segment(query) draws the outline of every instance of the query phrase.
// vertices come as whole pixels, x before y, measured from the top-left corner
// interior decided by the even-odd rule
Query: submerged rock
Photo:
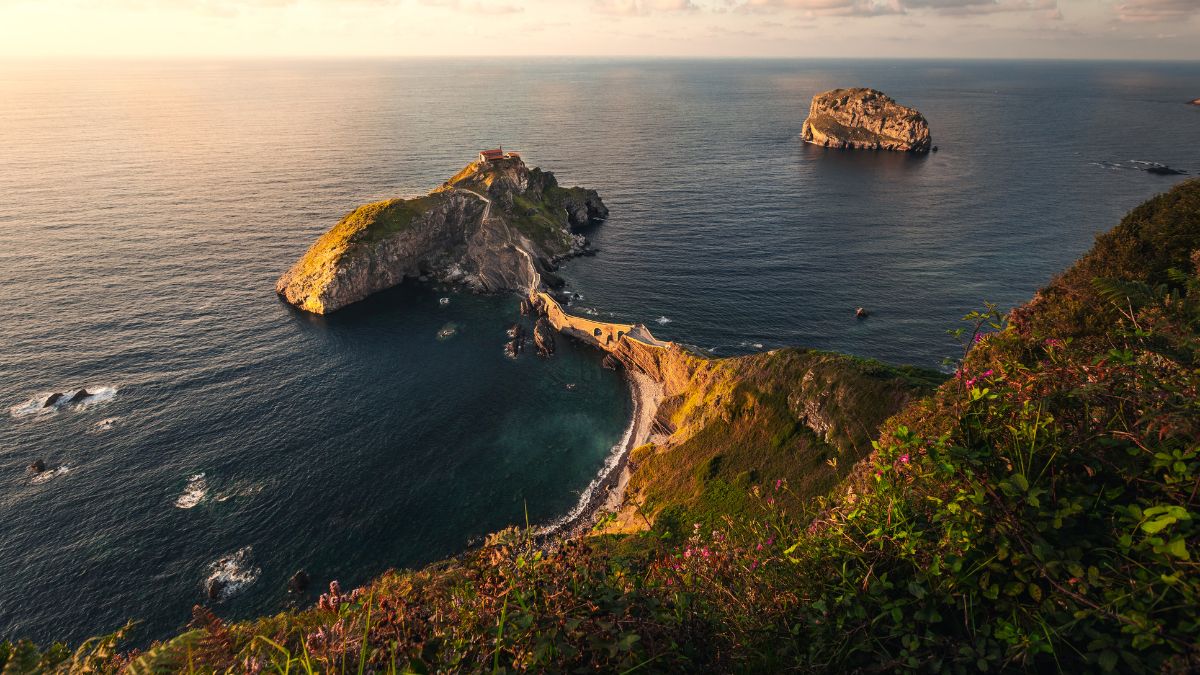
[[[554,354],[556,347],[553,328],[545,317],[541,317],[535,324],[533,332],[534,342],[540,356],[546,357]]]
[[[289,580],[287,584],[288,591],[294,593],[300,593],[305,591],[310,584],[311,580],[309,575],[305,570],[301,569],[294,574]]]
[[[931,138],[927,121],[917,110],[901,105],[882,92],[868,88],[834,89],[814,96],[801,135],[806,142],[831,148],[874,149],[927,153],[931,147]]]
[[[85,399],[93,395],[85,389],[79,389],[69,398],[68,403],[73,404],[81,402]]]
[[[217,600],[221,598],[223,592],[228,585],[226,581],[218,577],[212,577],[206,580],[206,593],[209,599],[213,600]]]
[[[1186,175],[1185,171],[1174,169],[1166,165],[1152,164],[1143,169],[1149,173],[1159,175]]]
[[[40,474],[46,471],[48,467],[45,462],[41,459],[37,459],[28,466],[28,469],[35,474]]]
[[[63,393],[53,393],[45,400],[42,406],[44,408],[49,408],[54,406],[66,395]]]
[[[329,313],[400,283],[407,278],[433,277],[467,285],[480,292],[527,291],[540,285],[543,280],[558,283],[551,274],[556,260],[578,254],[580,237],[571,230],[607,218],[608,211],[594,190],[560,187],[552,173],[527,167],[518,156],[498,160],[473,162],[437,189],[423,197],[382,201],[361,206],[320,237],[297,263],[277,280],[276,291],[285,301],[301,309],[318,314]]]

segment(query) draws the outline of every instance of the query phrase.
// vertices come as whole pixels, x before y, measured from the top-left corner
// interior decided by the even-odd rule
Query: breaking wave
[[[35,397],[9,408],[10,414],[14,417],[24,417],[34,415],[44,415],[74,408],[85,408],[108,401],[114,398],[118,390],[111,386],[104,386],[93,389],[85,389],[88,395],[77,401],[71,402],[72,391],[65,392],[49,392]],[[60,397],[52,403],[46,404],[57,393]]]
[[[52,469],[48,469],[37,474],[32,477],[31,482],[35,484],[45,483],[57,477],[65,474],[71,471],[70,465],[62,465]]]
[[[210,564],[207,575],[204,581],[204,589],[209,598],[225,600],[243,588],[255,582],[261,573],[261,569],[253,565],[251,558],[253,551],[251,546],[246,546],[231,554],[223,557]]]
[[[182,509],[190,509],[198,505],[207,496],[208,488],[204,473],[199,473],[190,477],[184,491],[175,501],[175,506]]]

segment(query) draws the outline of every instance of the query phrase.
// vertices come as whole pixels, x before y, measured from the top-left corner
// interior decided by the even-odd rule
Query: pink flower
[[[776,483],[775,484],[775,489],[778,490],[780,489],[782,483],[782,479],[777,479]]]
[[[899,457],[899,461],[904,464],[908,464],[910,460],[910,456],[908,453],[904,453]]]
[[[773,545],[774,541],[774,539],[775,538],[771,537],[767,539],[766,545],[769,546]]]
[[[760,543],[756,545],[756,550],[760,551],[763,549],[763,545]]]
[[[775,498],[771,497],[767,499],[767,503],[770,505],[773,505],[775,500],[773,499]]]

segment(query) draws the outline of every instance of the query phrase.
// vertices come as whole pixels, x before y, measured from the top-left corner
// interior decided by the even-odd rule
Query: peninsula
[[[1200,519],[1195,518],[1200,428],[1200,180],[1191,180],[1142,204],[1025,304],[1004,315],[992,307],[968,316],[963,356],[951,378],[825,352],[787,348],[721,360],[655,337],[640,324],[604,323],[572,315],[546,289],[530,288],[522,305],[561,333],[608,352],[605,362],[651,382],[653,414],[639,413],[640,443],[630,456],[621,511],[597,524],[546,540],[526,525],[495,532],[479,547],[418,570],[394,570],[349,593],[333,580],[314,606],[244,621],[226,621],[199,605],[188,629],[143,651],[120,652],[130,626],[77,647],[0,642],[3,672],[201,672],[332,671],[356,663],[359,672],[625,672],[651,665],[646,672],[1009,672],[1192,672],[1196,655]]]
[[[527,167],[518,153],[487,149],[461,171],[424,197],[374,202],[355,209],[315,242],[303,256],[278,280],[275,291],[289,303],[305,311],[326,314],[399,284],[406,278],[435,278],[485,292],[526,291],[544,282],[552,286],[561,284],[552,273],[559,261],[583,251],[588,241],[575,230],[608,217],[608,210],[594,190],[560,187],[552,173]]]
[[[916,110],[902,105],[882,92],[867,87],[826,91],[813,97],[809,113],[802,130],[802,139],[809,143],[833,148],[889,150],[922,153],[930,151],[932,147],[929,126],[924,116]]]

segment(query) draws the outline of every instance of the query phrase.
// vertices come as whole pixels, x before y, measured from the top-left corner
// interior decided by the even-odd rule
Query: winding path
[[[493,202],[488,198],[477,192],[465,188],[453,187],[450,189],[466,192],[475,196],[484,201],[486,205],[485,210],[482,217],[482,221],[487,221],[490,216],[490,210]]]

